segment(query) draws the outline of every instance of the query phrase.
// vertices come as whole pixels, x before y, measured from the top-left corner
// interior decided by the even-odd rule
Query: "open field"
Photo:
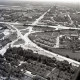
[[[54,31],[55,29],[56,28],[52,28],[45,26],[46,27],[42,26],[34,26],[33,29],[35,31]]]
[[[74,11],[74,9],[69,7],[55,4],[49,5],[47,3],[45,4],[41,2],[41,3],[34,2],[34,4],[30,2],[26,3],[25,4],[25,0],[24,3],[12,3],[9,5],[0,5],[0,48],[0,80],[1,80],[1,76],[3,78],[5,78],[5,80],[72,80],[72,79],[75,75],[75,74],[79,67],[80,63],[80,32],[79,23],[80,25],[79,15],[77,10]]]
[[[21,30],[21,33],[24,35],[29,32],[29,29],[23,29],[25,30]]]
[[[16,25],[14,26],[20,30],[25,29],[27,28],[27,26],[17,25]]]

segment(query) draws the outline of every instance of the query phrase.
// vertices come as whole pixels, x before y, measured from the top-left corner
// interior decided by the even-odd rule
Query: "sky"
[[[50,2],[60,2],[64,3],[62,2],[73,3],[80,3],[80,0],[0,0],[1,1],[37,1],[38,2],[40,1],[43,2],[41,1],[45,2],[43,1]]]

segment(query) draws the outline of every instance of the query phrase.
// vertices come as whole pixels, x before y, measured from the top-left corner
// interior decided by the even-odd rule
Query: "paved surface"
[[[80,63],[71,59],[69,59],[65,57],[58,55],[49,51],[42,49],[44,48],[39,47],[28,38],[28,35],[32,33],[33,33],[32,28],[32,26],[28,27],[29,31],[29,32],[24,35],[23,36],[19,29],[16,28],[13,24],[13,23],[8,23],[7,21],[7,24],[11,26],[11,27],[15,29],[19,37],[25,41],[25,45],[22,45],[22,47],[26,49],[29,48],[33,50],[34,51],[38,52],[40,54],[45,55],[50,57],[54,57],[58,60],[62,60],[60,61],[66,60],[70,63],[71,63],[76,66],[79,66],[80,64]],[[50,9],[41,16],[37,19],[35,19],[37,20],[33,22],[32,25],[36,25],[43,17],[44,19],[44,15],[49,11],[50,11]],[[69,27],[61,26],[50,26],[57,29],[71,29]],[[1,51],[0,49],[0,53],[3,53],[4,54],[9,45],[8,43],[4,48],[3,47]],[[18,24],[17,22],[16,24]],[[78,29],[77,27],[76,29]],[[20,46],[19,44],[18,46]],[[3,21],[3,23],[4,23],[4,22]],[[15,24],[16,23],[14,23],[14,24]],[[80,29],[80,28],[79,27],[79,29]],[[13,42],[12,41],[12,43],[13,43]],[[16,47],[17,47],[17,46],[16,45]]]

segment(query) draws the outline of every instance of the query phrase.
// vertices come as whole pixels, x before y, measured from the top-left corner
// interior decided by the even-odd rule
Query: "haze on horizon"
[[[4,2],[9,1],[30,1],[43,2],[54,2],[67,3],[80,3],[80,0],[0,0],[0,1]]]

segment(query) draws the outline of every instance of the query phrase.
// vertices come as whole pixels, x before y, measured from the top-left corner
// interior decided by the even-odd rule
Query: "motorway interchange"
[[[16,32],[18,36],[18,37],[17,39],[8,44],[0,50],[0,53],[3,53],[4,54],[6,50],[9,46],[9,45],[14,46],[16,46],[12,44],[15,43],[18,39],[19,38],[20,38],[25,41],[24,42],[24,43],[20,45],[15,45],[17,46],[21,46],[25,48],[26,50],[26,48],[30,48],[35,51],[36,51],[41,54],[41,52],[44,56],[45,55],[52,57],[55,57],[59,60],[67,60],[74,65],[78,64],[77,65],[77,67],[80,63],[77,62],[73,60],[65,58],[65,57],[58,55],[49,51],[47,51],[43,49],[40,47],[39,47],[28,38],[28,35],[34,32],[32,29],[33,27],[31,26],[34,26],[38,24],[40,20],[44,18],[44,17],[47,13],[48,12],[50,11],[50,9],[48,10],[37,19],[31,24],[33,25],[28,27],[24,30],[28,29],[28,30],[27,34],[26,32],[24,36],[21,32],[21,30],[20,30],[15,26],[14,27],[14,23],[16,25],[19,25],[21,23],[16,23],[4,22],[0,22],[1,23],[3,23],[9,25],[9,27],[13,28]],[[58,29],[72,29],[68,27],[63,26],[63,27],[59,25],[60,26],[49,26],[55,28],[55,30]],[[71,28],[73,29],[80,29],[78,28]]]

